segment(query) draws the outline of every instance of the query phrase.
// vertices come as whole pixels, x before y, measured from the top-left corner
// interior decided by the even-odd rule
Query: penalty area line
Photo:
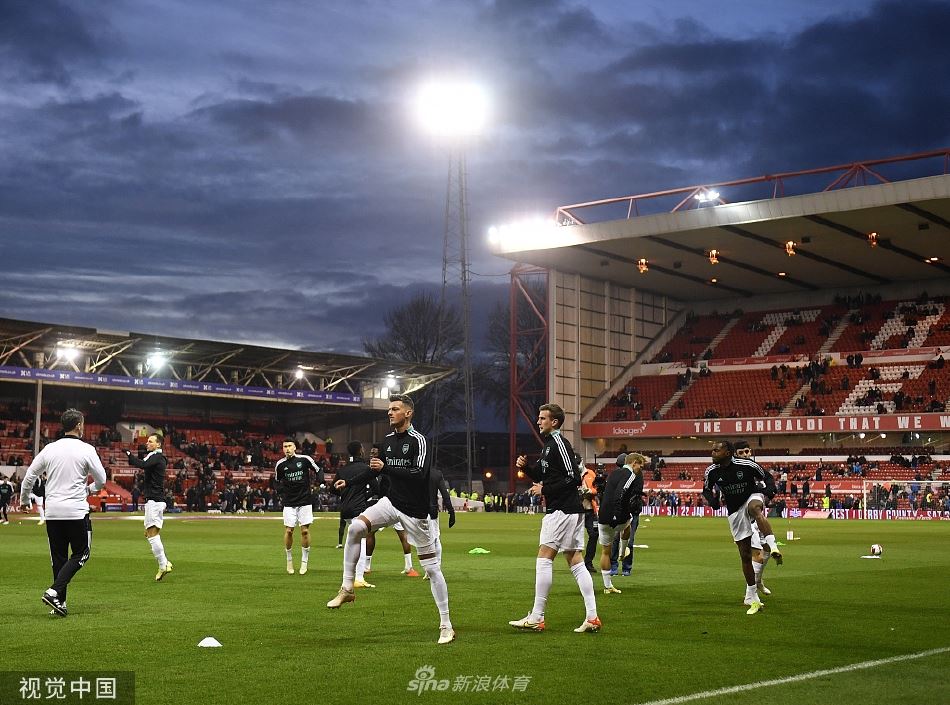
[[[868,669],[899,662],[923,658],[943,653],[950,651],[950,647],[943,647],[925,651],[847,665],[830,669],[825,669],[782,678],[767,680],[695,693],[682,696],[640,703],[639,705],[676,705],[702,699],[743,692],[760,688],[799,682],[841,673]]]

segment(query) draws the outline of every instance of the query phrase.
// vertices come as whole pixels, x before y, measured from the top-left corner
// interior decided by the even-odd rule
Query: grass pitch
[[[140,521],[95,517],[91,559],[70,585],[68,618],[51,618],[39,597],[50,581],[46,532],[32,520],[0,527],[0,604],[4,605],[3,675],[10,679],[25,670],[110,670],[135,672],[137,703],[296,703],[485,702],[552,703],[568,702],[647,703],[950,646],[950,525],[939,522],[843,522],[798,520],[790,525],[801,539],[785,545],[785,566],[768,565],[764,581],[773,591],[762,614],[746,616],[738,555],[724,519],[656,518],[641,523],[633,576],[614,578],[623,595],[603,595],[600,575],[594,575],[602,633],[573,634],[584,617],[583,602],[563,559],[558,558],[543,633],[519,633],[506,624],[531,609],[540,516],[468,514],[451,531],[442,519],[443,560],[457,642],[437,647],[438,617],[427,582],[402,576],[402,553],[391,529],[379,535],[371,580],[378,588],[358,590],[357,602],[334,611],[324,607],[340,583],[342,551],[336,549],[337,515],[323,515],[314,521],[309,574],[287,575],[279,518],[213,519],[183,515],[167,520],[161,535],[175,570],[160,583]],[[912,703],[924,705],[950,702],[950,651],[926,657],[682,702],[715,704]],[[447,690],[408,690],[422,667],[431,667],[421,674]],[[861,560],[873,542],[884,545],[883,560]],[[197,648],[206,635],[220,640],[223,648]],[[785,537],[787,521],[773,520],[778,538]],[[476,545],[492,551],[487,555],[468,555]],[[299,533],[293,553],[299,566]]]

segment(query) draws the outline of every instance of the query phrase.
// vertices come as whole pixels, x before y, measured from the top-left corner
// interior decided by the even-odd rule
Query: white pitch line
[[[803,681],[841,673],[867,669],[908,660],[920,659],[950,651],[950,647],[942,647],[926,651],[853,664],[830,669],[820,670],[788,677],[705,691],[683,696],[641,703],[638,705],[676,705],[702,699],[752,690],[760,688]]]

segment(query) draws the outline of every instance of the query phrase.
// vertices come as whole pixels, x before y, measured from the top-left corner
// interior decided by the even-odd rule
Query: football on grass
[[[871,555],[878,556],[882,555],[883,551],[883,547],[879,544],[873,544],[870,549]]]

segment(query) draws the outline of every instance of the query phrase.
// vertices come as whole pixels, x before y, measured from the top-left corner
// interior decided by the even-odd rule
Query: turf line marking
[[[841,673],[867,669],[908,660],[920,659],[950,651],[950,647],[942,647],[925,651],[882,659],[857,663],[850,665],[810,672],[788,677],[705,691],[683,696],[641,703],[638,705],[674,705],[707,698],[736,693],[767,687],[803,681]]]

